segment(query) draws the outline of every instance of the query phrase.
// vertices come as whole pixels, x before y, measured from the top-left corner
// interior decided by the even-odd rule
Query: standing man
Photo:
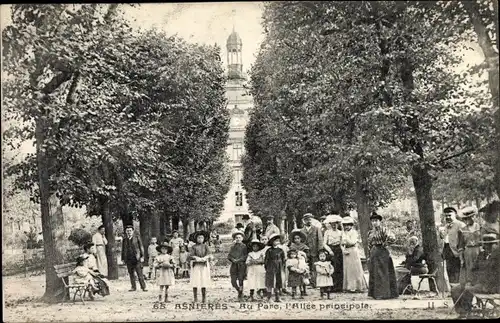
[[[105,276],[108,276],[108,265],[106,253],[106,246],[108,242],[105,236],[105,227],[106,226],[102,225],[98,227],[98,231],[92,236],[92,243],[94,244],[96,251],[96,255],[97,267],[100,273]]]
[[[129,275],[130,276],[131,288],[129,291],[136,291],[135,272],[137,274],[142,291],[147,291],[145,282],[143,274],[142,262],[144,261],[144,250],[141,239],[134,234],[134,229],[132,225],[127,225],[125,230],[126,236],[123,240],[122,245],[122,253],[121,257],[123,262],[126,263]]]
[[[267,217],[266,215],[267,224],[264,235],[268,237],[269,238],[274,235],[280,235],[280,231],[278,227],[274,224],[274,218],[272,215],[268,215]]]
[[[445,226],[440,231],[440,238],[444,240],[444,244],[442,256],[446,263],[446,268],[450,284],[451,283],[458,283],[459,281],[461,264],[458,248],[458,232],[466,225],[461,221],[457,220],[457,210],[451,206],[444,209]]]
[[[310,213],[308,213],[303,216],[302,220],[304,225],[301,231],[306,237],[305,243],[309,248],[309,266],[311,273],[312,278],[311,281],[311,285],[315,286],[316,282],[316,274],[314,270],[315,266],[313,264],[318,261],[318,253],[319,249],[323,247],[323,235],[320,229],[312,225],[312,221],[313,215]]]

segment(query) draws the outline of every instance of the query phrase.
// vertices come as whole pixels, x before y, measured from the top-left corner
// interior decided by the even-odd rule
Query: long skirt
[[[106,248],[104,245],[100,245],[96,247],[96,257],[97,267],[99,271],[102,275],[107,276],[108,274],[108,266],[106,254]]]
[[[247,274],[247,278],[244,285],[245,289],[252,290],[258,290],[263,289],[266,287],[265,282],[265,276],[266,274],[264,266],[261,264],[255,264],[253,265],[248,265],[247,268],[248,269]]]
[[[94,280],[94,286],[96,287],[97,291],[98,294],[104,297],[110,294],[109,290],[109,286],[108,281],[104,278],[97,276],[93,276]]]
[[[359,255],[357,246],[356,246],[345,249],[349,253],[343,255],[343,290],[348,291],[352,291],[365,292],[367,289],[367,285],[364,273]]]
[[[341,248],[340,245],[333,245],[329,247],[333,250],[333,254],[331,257],[331,262],[334,268],[334,272],[332,275],[333,281],[333,285],[331,289],[332,292],[341,292],[343,288],[343,253]]]
[[[175,277],[174,272],[172,268],[160,268],[158,272],[157,280],[157,284],[160,286],[171,286],[175,285]]]
[[[479,246],[477,247],[467,247],[465,248],[463,253],[464,261],[465,262],[464,267],[461,267],[460,272],[460,276],[459,280],[462,285],[464,285],[468,282],[471,282],[472,278],[472,269],[477,258],[480,252],[480,248]]]
[[[191,267],[190,283],[192,288],[205,288],[210,287],[211,283],[210,265],[209,262],[203,263],[196,262],[192,262]]]
[[[305,283],[303,283],[303,278],[304,274],[300,274],[295,272],[289,272],[288,275],[288,287],[296,287],[301,286]]]
[[[380,246],[372,246],[370,253],[369,276],[369,283],[368,296],[378,299],[389,299],[398,297],[397,283],[393,261],[388,250],[384,247]]]

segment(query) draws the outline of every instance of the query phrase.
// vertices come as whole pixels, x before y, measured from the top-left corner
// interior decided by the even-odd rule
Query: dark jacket
[[[126,263],[130,261],[127,256],[127,247],[131,247],[135,254],[136,260],[138,263],[143,256],[144,258],[144,248],[141,240],[138,236],[134,235],[133,235],[130,241],[128,237],[126,236],[123,238],[122,243],[122,249],[121,254],[122,260],[125,264]],[[131,245],[128,244],[130,243]]]
[[[232,245],[228,254],[228,260],[232,263],[245,263],[248,254],[247,247],[242,243],[236,243]]]
[[[410,269],[413,267],[417,268],[421,268],[425,266],[426,265],[422,262],[425,260],[425,257],[423,249],[420,245],[416,245],[411,254],[406,254],[406,260],[404,261],[406,269]]]
[[[490,256],[486,260],[487,255],[484,251],[479,254],[474,265],[472,269],[472,285],[480,284],[482,285],[485,293],[500,293],[500,248],[496,248],[498,249],[493,250]]]

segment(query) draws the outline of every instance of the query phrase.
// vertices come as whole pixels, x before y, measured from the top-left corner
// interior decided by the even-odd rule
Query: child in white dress
[[[327,259],[328,252],[325,250],[319,250],[319,261],[314,263],[315,268],[316,272],[316,287],[320,287],[320,291],[321,297],[323,300],[325,292],[327,294],[327,298],[330,299],[330,290],[333,285],[333,280],[332,275],[334,271],[333,265]]]
[[[263,289],[265,289],[265,277],[264,258],[265,254],[261,252],[264,246],[259,240],[256,239],[251,241],[249,245],[252,251],[248,253],[246,262],[247,266],[247,277],[245,285],[250,291],[250,300],[255,301],[254,295],[256,290],[258,292]]]
[[[164,302],[168,302],[168,290],[169,286],[174,286],[175,282],[174,270],[175,264],[174,260],[172,256],[172,247],[165,243],[164,243],[156,247],[159,253],[155,259],[154,268],[159,269],[157,279],[157,283],[160,287],[159,302],[161,302],[164,294]]]

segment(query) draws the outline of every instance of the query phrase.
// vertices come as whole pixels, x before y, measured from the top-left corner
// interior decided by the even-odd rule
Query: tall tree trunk
[[[160,237],[160,217],[159,210],[155,209],[154,209],[152,213],[151,224],[151,237],[156,237],[158,240]]]
[[[101,211],[102,209],[102,221],[105,228],[105,235],[108,242],[106,249],[106,254],[108,266],[108,279],[113,280],[118,279],[118,266],[117,259],[118,251],[118,246],[116,246],[113,220],[110,209],[110,205],[109,198],[105,197],[103,200]]]
[[[41,117],[36,122],[35,136],[36,144],[38,180],[40,199],[41,217],[44,247],[45,269],[45,292],[43,298],[45,302],[57,302],[62,298],[64,291],[64,287],[61,280],[58,278],[53,265],[58,265],[63,263],[63,253],[57,248],[56,235],[57,237],[58,223],[51,218],[50,195],[50,187],[48,167],[48,158],[46,154],[46,150],[44,146],[46,130],[45,117]]]
[[[365,257],[369,256],[368,237],[368,233],[370,229],[370,202],[367,195],[363,184],[364,180],[362,172],[358,171],[356,174],[356,196],[355,194],[358,217],[359,228],[363,246]]]
[[[179,229],[179,223],[180,219],[179,216],[172,215],[171,217],[172,221],[172,231],[169,232],[171,232],[175,230],[178,231]]]
[[[144,247],[144,253],[145,263],[147,263],[149,258],[148,249],[146,246],[148,246],[150,241],[151,233],[151,218],[150,214],[141,213],[139,216],[140,236]]]
[[[189,238],[189,220],[187,219],[182,219],[183,229],[183,239],[185,240]]]
[[[416,194],[421,228],[422,236],[422,244],[429,268],[429,272],[433,272],[437,269],[437,279],[438,289],[442,292],[447,291],[448,287],[444,275],[443,261],[441,257],[436,230],[436,225],[434,215],[432,192],[432,179],[427,168],[419,165],[412,166],[412,177]],[[430,282],[430,289],[436,292],[436,286]]]
[[[461,1],[468,15],[476,34],[477,34],[479,44],[485,57],[488,67],[489,88],[491,93],[493,106],[495,113],[496,144],[495,179],[495,188],[499,197],[500,195],[500,121],[499,98],[499,57],[494,49],[493,42],[489,36],[487,27],[484,23],[480,15],[478,4],[474,1]],[[493,6],[495,18],[495,28],[497,47],[499,42],[498,37],[499,32],[498,27],[498,2],[493,0]]]

